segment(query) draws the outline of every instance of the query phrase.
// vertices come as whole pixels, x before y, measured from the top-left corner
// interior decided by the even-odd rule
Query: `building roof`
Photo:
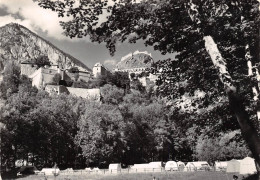
[[[101,63],[99,62],[95,64],[94,67],[103,67],[105,66]]]
[[[21,64],[34,64],[32,61],[28,60],[22,60]]]
[[[101,63],[99,62],[95,64],[94,67],[102,67],[107,71],[109,71],[109,69]]]

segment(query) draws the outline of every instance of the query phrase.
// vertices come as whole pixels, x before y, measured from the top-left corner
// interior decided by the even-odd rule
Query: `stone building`
[[[20,63],[21,67],[21,74],[24,75],[28,76],[32,74],[37,70],[37,66],[35,64],[28,61],[24,61]]]
[[[65,69],[61,69],[56,65],[46,66],[38,68],[36,64],[35,66],[34,64],[27,61],[21,63],[21,74],[24,75],[28,76],[32,81],[32,85],[37,87],[38,88],[43,88],[48,84],[52,84],[53,82],[53,78],[55,75],[56,74],[60,74],[61,76],[61,80],[69,81],[73,82],[74,81],[85,81],[85,82],[89,81],[92,77],[92,76],[91,72],[85,71],[79,71],[75,73],[69,72],[69,70]]]
[[[141,52],[137,50],[133,53],[130,53],[125,56],[121,58],[120,62],[117,63],[116,68],[112,71],[117,72],[126,72],[138,74],[149,71],[150,68],[154,62],[152,56],[147,51]]]
[[[35,66],[34,64],[27,61],[25,61],[21,63],[21,74],[26,75],[32,80],[32,86],[34,86],[38,88],[39,89],[43,89],[49,93],[52,94],[57,94],[64,93],[71,94],[75,96],[89,99],[94,100],[100,101],[100,97],[101,97],[99,89],[88,89],[82,88],[66,87],[66,82],[71,82],[83,81],[88,82],[92,77],[92,76],[91,72],[83,71],[71,72],[70,70],[66,69],[61,69],[56,65],[46,66],[38,68],[36,64]],[[61,80],[59,83],[55,84],[55,82],[53,82],[53,78],[56,74],[60,74]],[[105,75],[107,73],[102,69],[98,71],[101,75]]]
[[[88,99],[92,100],[99,101],[101,100],[101,96],[100,89],[96,88],[92,89],[79,88],[67,87],[60,85],[46,85],[45,90],[46,91],[50,94],[59,94],[63,93],[70,94],[74,96]]]
[[[130,53],[125,56],[121,58],[121,61],[117,63],[116,68],[113,69],[113,72],[127,72],[130,80],[136,79],[137,79],[141,82],[143,86],[146,86],[150,84],[154,84],[156,81],[158,77],[158,75],[154,75],[150,73],[149,72],[154,62],[153,58],[152,58],[151,54],[146,51],[141,52],[137,50],[133,53]],[[131,78],[131,74],[134,74],[134,78],[133,79]]]
[[[45,86],[45,85],[53,83],[53,79],[54,75],[58,73],[58,70],[47,68],[42,67],[40,68],[32,74],[28,76],[32,81],[32,86],[34,86],[38,88],[38,89],[46,87]]]
[[[100,63],[96,63],[93,68],[93,75],[96,79],[98,76],[103,76],[107,75],[108,71],[104,66],[104,65]]]

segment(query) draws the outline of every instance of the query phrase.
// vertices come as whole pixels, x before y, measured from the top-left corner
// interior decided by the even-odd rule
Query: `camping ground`
[[[103,175],[99,174],[77,175],[60,175],[55,178],[56,177],[50,176],[45,179],[45,177],[43,176],[39,176],[33,175],[21,178],[18,179],[22,180],[31,180],[35,179],[44,180],[93,180],[153,180],[154,176],[157,180],[232,180],[233,174],[237,175],[240,179],[251,180],[251,178],[243,178],[243,176],[235,173],[215,172],[172,172],[170,173],[143,173],[125,174]]]

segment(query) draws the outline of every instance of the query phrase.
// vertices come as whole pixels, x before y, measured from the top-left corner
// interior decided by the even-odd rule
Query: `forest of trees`
[[[122,76],[114,75],[109,77],[122,77],[116,81],[106,78],[101,87],[102,102],[91,101],[65,94],[57,95],[51,95],[44,91],[31,86],[31,82],[26,76],[20,75],[19,65],[11,61],[6,66],[0,86],[1,99],[5,105],[1,107],[0,115],[1,123],[5,125],[1,128],[1,160],[3,168],[12,168],[17,159],[30,160],[37,168],[51,167],[56,163],[61,169],[70,167],[77,168],[83,168],[87,166],[97,166],[104,169],[110,163],[120,162],[125,166],[138,163],[157,161],[180,160],[184,161],[199,160],[206,160],[212,163],[216,160],[228,160],[234,158],[242,158],[249,154],[241,135],[238,124],[234,116],[230,115],[227,99],[223,98],[221,104],[215,105],[206,112],[199,113],[169,104],[167,98],[159,97],[157,93],[150,90],[156,88],[136,88]],[[128,84],[120,83],[120,79]]]
[[[158,94],[169,98],[171,102],[177,104],[185,102],[187,98],[196,101],[183,108],[190,113],[197,111],[194,115],[189,115],[189,119],[199,120],[201,115],[206,114],[216,108],[225,109],[227,103],[232,111],[225,116],[235,116],[244,139],[256,161],[258,175],[260,180],[260,141],[259,134],[260,108],[259,95],[260,91],[259,58],[259,2],[255,0],[247,0],[243,1],[237,0],[156,0],[123,0],[103,1],[97,0],[87,1],[77,4],[73,1],[68,0],[64,2],[47,0],[36,0],[39,6],[55,11],[60,17],[69,16],[73,19],[60,22],[66,36],[73,38],[81,38],[87,35],[93,42],[104,43],[112,55],[115,53],[118,42],[135,43],[140,40],[147,46],[152,46],[163,54],[178,52],[177,58],[160,61],[154,71],[160,72]],[[101,24],[100,19],[106,13],[107,18]],[[202,139],[206,144],[210,142],[206,139]],[[215,121],[211,126],[217,125]]]

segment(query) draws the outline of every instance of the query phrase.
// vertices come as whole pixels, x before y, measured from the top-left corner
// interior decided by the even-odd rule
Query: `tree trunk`
[[[260,100],[258,99],[260,99],[259,95],[260,87],[260,76],[259,71],[256,67],[255,71],[256,69],[256,74],[257,84],[256,89],[258,93],[258,97],[257,110],[258,123],[258,127],[259,129],[257,130],[260,130]]]
[[[1,147],[2,141],[2,128],[3,124],[1,122],[0,125],[0,180],[2,180],[1,176],[2,172],[2,145]]]
[[[256,163],[258,173],[259,175],[260,169],[260,141],[258,135],[258,134],[252,123],[249,119],[249,115],[248,114],[245,110],[245,108],[243,105],[243,103],[239,97],[235,92],[228,90],[227,89],[227,93],[229,101],[230,106],[235,115],[240,126],[242,135],[246,142],[247,142],[248,146],[251,151]]]
[[[250,51],[249,45],[247,44],[245,48],[246,54],[245,53],[245,58],[247,62],[248,70],[248,76],[252,78],[252,77],[257,79],[257,84],[256,85],[252,87],[252,91],[254,96],[253,99],[254,101],[258,102],[257,107],[257,111],[258,127],[260,124],[259,125],[260,121],[260,117],[259,100],[259,85],[260,79],[258,70],[255,66],[253,69],[252,60],[251,62],[252,57]],[[255,74],[252,72],[255,71]]]
[[[260,140],[258,136],[257,132],[252,123],[250,122],[249,117],[238,95],[232,78],[229,73],[227,68],[225,59],[221,55],[218,49],[216,44],[211,36],[205,36],[204,39],[205,43],[205,47],[207,51],[210,56],[213,63],[219,73],[219,77],[225,88],[228,96],[231,108],[235,114],[238,122],[240,126],[242,134],[252,153],[255,159],[258,175],[258,179],[260,180]],[[197,7],[191,0],[187,5],[188,13],[192,21],[198,25],[198,32],[202,31],[199,27],[201,23],[200,19],[200,15],[198,11]],[[251,69],[249,69],[249,73],[251,73]],[[260,75],[256,77],[260,79]],[[250,66],[251,60],[248,65]],[[260,112],[257,112],[259,116]]]
[[[224,85],[225,89],[228,96],[230,106],[233,111],[234,112],[241,129],[242,134],[248,146],[252,153],[256,163],[258,175],[258,179],[260,179],[260,140],[258,136],[257,132],[252,123],[249,119],[249,116],[245,109],[242,102],[237,93],[236,89],[234,85],[233,80],[228,71],[225,60],[221,55],[218,49],[216,44],[211,36],[206,36],[204,37],[205,43],[205,47],[208,53],[209,54],[214,65],[219,72],[219,76],[221,81]]]
[[[237,93],[236,88],[234,85],[233,80],[228,71],[225,60],[221,55],[218,49],[216,44],[211,36],[205,36],[204,39],[205,43],[205,47],[208,53],[209,54],[214,65],[218,71],[221,82],[223,83],[226,90],[231,108],[234,112],[241,129],[242,134],[251,151],[256,162],[257,169],[258,175],[258,179],[260,180],[260,140],[256,130],[253,126],[249,119],[249,116],[245,110],[245,108],[242,103]],[[200,17],[197,7],[191,0],[187,5],[188,13],[192,21],[199,25],[201,24]],[[198,32],[202,31],[201,30],[198,25]],[[260,114],[258,111],[256,115]],[[251,73],[251,70],[248,71]],[[193,13],[190,12],[193,11]]]

